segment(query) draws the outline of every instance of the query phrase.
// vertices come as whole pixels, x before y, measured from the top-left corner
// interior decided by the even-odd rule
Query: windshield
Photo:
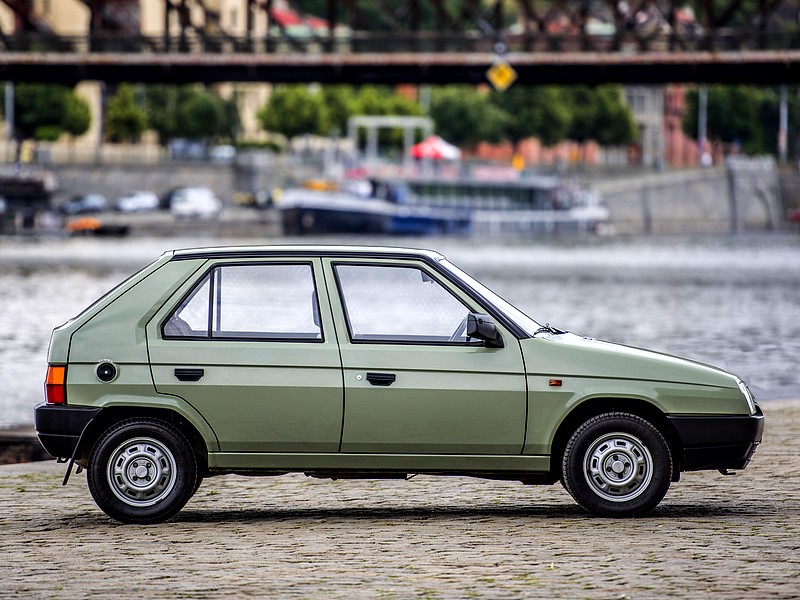
[[[441,259],[440,264],[453,274],[463,281],[479,294],[482,298],[486,300],[503,313],[529,335],[533,336],[540,327],[538,323],[481,283],[445,259]]]

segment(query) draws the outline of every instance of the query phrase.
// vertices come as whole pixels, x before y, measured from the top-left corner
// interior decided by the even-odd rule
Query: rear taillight
[[[65,379],[66,367],[60,366],[48,366],[45,387],[46,404],[65,404],[66,400],[65,387]]]

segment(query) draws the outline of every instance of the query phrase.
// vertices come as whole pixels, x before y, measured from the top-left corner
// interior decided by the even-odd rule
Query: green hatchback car
[[[762,438],[764,416],[743,380],[720,369],[662,354],[590,339],[538,324],[434,251],[340,246],[259,246],[169,251],[53,332],[49,350],[45,402],[35,408],[36,431],[47,452],[68,462],[65,484],[75,464],[86,469],[89,489],[98,506],[112,518],[129,523],[157,523],[176,515],[207,477],[226,473],[276,475],[297,472],[320,478],[407,478],[410,474],[459,475],[546,485],[560,481],[579,504],[596,515],[618,517],[643,515],[655,507],[682,471],[744,469]]]

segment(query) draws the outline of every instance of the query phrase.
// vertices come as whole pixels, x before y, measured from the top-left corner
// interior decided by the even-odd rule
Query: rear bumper
[[[682,470],[689,471],[711,469],[742,469],[746,467],[762,439],[764,427],[764,416],[759,407],[756,415],[716,416],[672,416],[668,417],[678,434],[682,443],[683,451]]]
[[[91,407],[77,407],[58,405],[39,404],[35,408],[35,428],[40,441],[47,452],[54,457],[71,458],[78,444],[81,435],[86,426],[102,409]]]

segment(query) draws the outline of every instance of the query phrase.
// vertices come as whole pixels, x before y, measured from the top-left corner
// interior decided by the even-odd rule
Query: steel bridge
[[[274,0],[240,0],[245,7],[244,24],[237,32],[224,30],[218,4],[212,0],[153,0],[163,11],[163,34],[142,35],[134,0],[81,0],[89,10],[89,30],[82,36],[65,36],[32,9],[32,0],[0,0],[16,15],[13,31],[0,31],[0,80],[76,82],[82,80],[160,82],[212,82],[229,81],[384,83],[485,83],[487,69],[498,60],[507,61],[516,71],[519,83],[582,83],[749,82],[763,84],[800,82],[800,0],[693,0],[694,5],[677,0],[421,0],[318,0],[325,14],[312,16],[280,10]]]

